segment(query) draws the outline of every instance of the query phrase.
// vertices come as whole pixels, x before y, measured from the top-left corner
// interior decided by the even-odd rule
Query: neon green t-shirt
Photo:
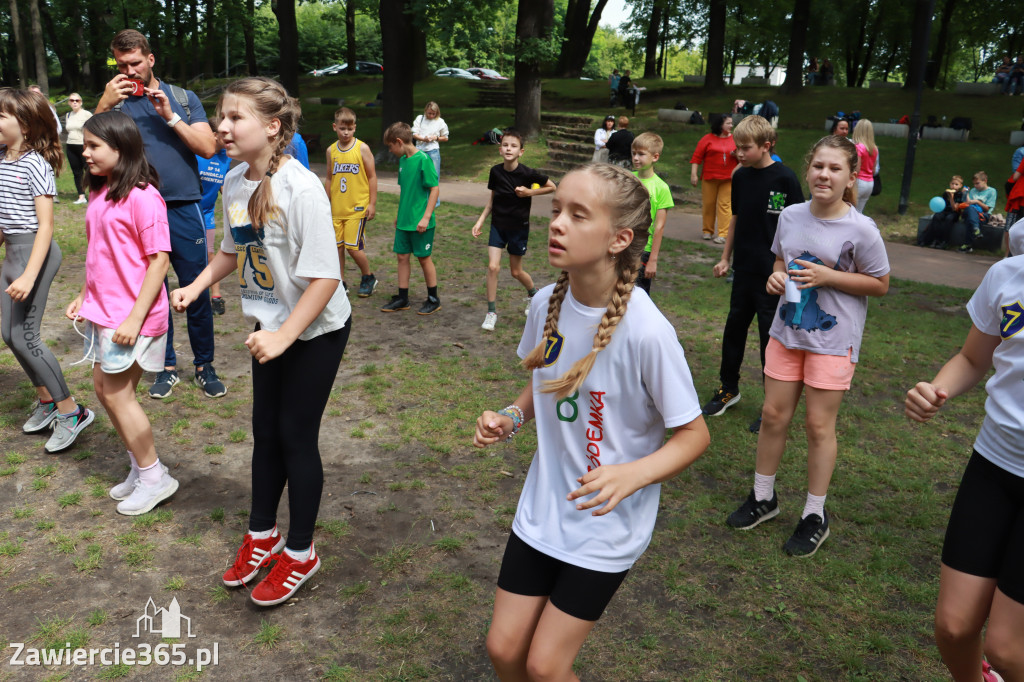
[[[410,157],[403,155],[399,161],[398,183],[401,189],[396,227],[401,230],[415,231],[426,210],[431,189],[439,184],[437,173],[432,160],[422,151],[418,151]],[[435,228],[435,217],[432,212],[428,229]]]
[[[632,172],[638,178],[648,191],[651,205],[651,212],[652,222],[647,243],[645,249],[646,252],[650,252],[652,247],[657,211],[661,209],[668,209],[674,207],[674,201],[672,197],[670,188],[666,182],[656,174],[648,178],[640,178],[637,171]]]

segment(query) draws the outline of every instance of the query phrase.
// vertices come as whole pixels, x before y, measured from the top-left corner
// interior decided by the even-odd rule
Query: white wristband
[[[182,120],[179,114],[175,113],[172,118],[166,122],[168,126],[172,128],[178,123]]]

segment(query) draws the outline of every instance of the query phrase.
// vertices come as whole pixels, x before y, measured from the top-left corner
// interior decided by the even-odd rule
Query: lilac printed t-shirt
[[[133,188],[126,198],[117,203],[106,200],[107,187],[91,195],[86,214],[86,229],[88,241],[86,264],[86,292],[79,315],[99,326],[116,329],[126,320],[135,304],[149,265],[148,255],[170,251],[170,241],[165,202],[156,188],[149,184],[145,189]],[[166,289],[160,286],[159,294],[150,309],[140,331],[142,336],[155,337],[167,332],[169,307]]]
[[[851,206],[844,217],[832,220],[821,220],[810,213],[810,201],[786,207],[779,216],[778,227],[771,250],[787,264],[787,269],[800,269],[793,262],[798,259],[819,263],[836,270],[864,274],[877,278],[888,274],[890,269],[883,241],[874,222]],[[852,362],[857,363],[867,311],[867,296],[854,296],[830,287],[801,289],[801,303],[788,303],[782,296],[769,334],[788,349],[797,349],[825,355],[846,356],[849,352]]]

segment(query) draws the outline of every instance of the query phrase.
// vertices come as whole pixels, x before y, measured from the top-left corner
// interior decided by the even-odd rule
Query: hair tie
[[[266,173],[266,177],[271,178],[273,177],[274,173],[273,171],[268,170]]]

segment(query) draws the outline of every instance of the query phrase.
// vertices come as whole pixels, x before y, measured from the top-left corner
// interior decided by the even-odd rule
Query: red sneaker
[[[268,566],[276,553],[281,551],[285,544],[285,538],[279,534],[274,535],[266,539],[256,539],[246,532],[243,543],[238,552],[233,566],[224,573],[222,580],[225,585],[231,587],[241,586],[252,580],[263,566]],[[273,532],[277,533],[276,526]]]
[[[250,597],[253,602],[261,606],[273,606],[284,602],[291,598],[303,583],[313,576],[320,568],[321,562],[312,545],[310,558],[303,562],[293,560],[285,551],[276,556],[277,562],[267,577],[262,580],[252,591]]]

